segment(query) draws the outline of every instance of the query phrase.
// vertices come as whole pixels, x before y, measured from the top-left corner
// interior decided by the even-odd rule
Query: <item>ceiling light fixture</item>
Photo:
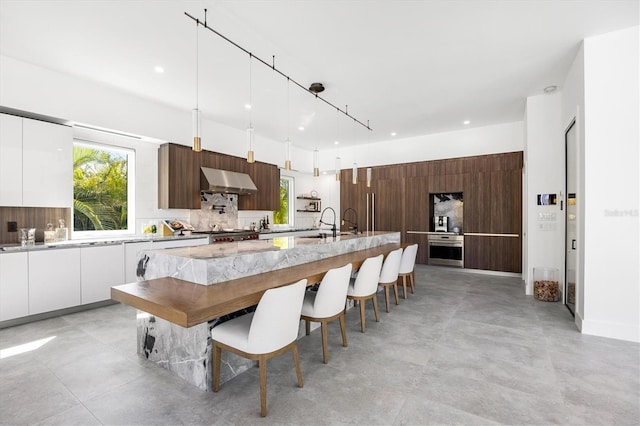
[[[556,91],[558,87],[555,85],[551,85],[544,88],[544,93],[548,94]]]
[[[287,79],[287,133],[285,157],[285,170],[290,172],[291,168],[291,141],[289,136],[290,128],[290,101],[289,88],[290,84],[289,83],[289,79]]]
[[[466,125],[470,124],[470,120],[467,120],[463,121],[463,124]]]
[[[313,152],[313,173],[314,177],[318,177],[319,175],[319,151],[316,147]]]
[[[366,170],[366,187],[369,188],[371,187],[372,173],[372,169],[371,167],[367,167]],[[369,133],[367,135],[367,145],[369,145],[370,140]],[[392,136],[395,136],[395,132],[394,133],[393,131]]]
[[[341,165],[341,159],[339,155],[339,147],[338,149],[339,143],[338,139],[339,133],[339,120],[340,116],[338,111],[336,114],[336,141],[335,139],[334,143],[336,146],[335,170],[335,177],[336,181],[340,181]]]
[[[160,74],[164,73],[164,68],[160,66],[155,66],[154,69],[155,72]]]
[[[196,20],[196,108],[192,110],[192,125],[193,143],[192,150],[196,152],[202,152],[201,141],[201,112],[199,108],[199,24],[199,20]],[[206,19],[206,14],[207,10],[205,8],[205,21]]]
[[[367,122],[366,124],[352,116],[348,114],[348,112],[342,110],[317,94],[324,90],[322,83],[313,83],[310,88],[307,88],[275,67],[275,56],[271,64],[254,55],[249,51],[212,28],[207,26],[206,21],[206,9],[205,12],[205,21],[203,22],[186,12],[184,12],[185,15],[195,21],[197,25],[203,25],[205,29],[207,29],[239,49],[250,55],[250,57],[254,58],[261,63],[292,82],[298,87],[311,94],[322,101],[326,104],[336,109],[370,131],[372,130]]]
[[[253,54],[249,53],[249,101],[248,105],[249,115],[249,126],[246,131],[247,135],[248,146],[247,161],[249,163],[254,163],[255,161],[253,147],[254,149],[254,129],[252,125],[252,65],[252,55]]]

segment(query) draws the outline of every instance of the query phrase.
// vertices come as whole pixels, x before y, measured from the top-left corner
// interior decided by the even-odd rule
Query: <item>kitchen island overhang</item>
[[[255,306],[266,289],[285,285],[306,277],[311,285],[319,281],[329,269],[353,262],[355,269],[368,257],[387,253],[400,246],[400,232],[371,232],[362,234],[322,239],[303,237],[287,237],[282,239],[247,241],[201,246],[203,249],[185,248],[144,251],[139,258],[145,264],[143,280],[111,288],[112,299],[139,308],[137,350],[139,355],[164,367],[203,390],[211,390],[211,347],[210,330],[225,316]],[[226,381],[248,369],[252,363],[225,351],[221,381]],[[220,271],[220,261],[224,266],[224,280],[215,279],[215,271]],[[253,261],[253,267],[247,267]],[[197,279],[200,283],[190,280]]]

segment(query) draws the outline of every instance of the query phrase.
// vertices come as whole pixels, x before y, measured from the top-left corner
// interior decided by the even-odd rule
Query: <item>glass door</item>
[[[565,247],[566,251],[565,266],[565,288],[564,294],[565,304],[575,317],[576,289],[577,247],[577,220],[578,160],[577,139],[575,119],[565,133],[566,155],[566,206]]]

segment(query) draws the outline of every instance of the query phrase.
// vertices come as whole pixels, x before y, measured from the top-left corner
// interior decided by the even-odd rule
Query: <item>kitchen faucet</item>
[[[352,224],[353,226],[352,228],[354,232],[354,234],[358,234],[357,213],[355,209],[348,207],[350,208],[345,209],[342,216],[342,225],[344,225],[346,221],[347,222]],[[354,213],[355,217],[355,222],[345,219],[347,211],[351,211]]]
[[[330,225],[333,227],[331,228],[333,237],[335,238],[337,234],[336,221],[336,214],[335,210],[331,207],[326,207],[322,212],[320,218],[320,223]],[[326,210],[331,210],[333,213],[333,223],[328,223],[323,221],[323,216]]]

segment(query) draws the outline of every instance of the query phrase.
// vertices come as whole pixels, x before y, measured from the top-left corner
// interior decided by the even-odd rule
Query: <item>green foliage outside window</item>
[[[289,182],[291,182],[287,179],[280,179],[280,209],[274,212],[274,224],[289,224]]]
[[[127,155],[119,152],[102,150],[85,146],[75,145],[73,154],[74,168],[73,172],[74,186],[74,231],[109,230],[118,230],[127,229],[127,200],[128,196]]]

